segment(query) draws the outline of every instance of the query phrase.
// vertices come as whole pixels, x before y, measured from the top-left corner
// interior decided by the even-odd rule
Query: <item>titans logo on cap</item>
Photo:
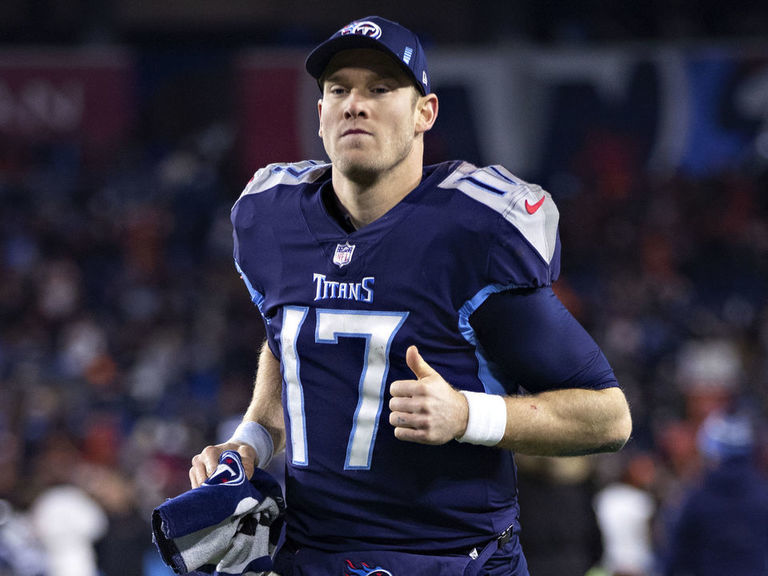
[[[375,39],[381,38],[382,32],[381,28],[374,22],[366,20],[364,21],[353,22],[344,27],[339,31],[340,35],[348,35],[352,34],[366,36]]]

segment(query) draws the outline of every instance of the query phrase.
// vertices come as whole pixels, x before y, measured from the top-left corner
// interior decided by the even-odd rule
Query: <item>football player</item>
[[[520,544],[514,452],[543,455],[571,455],[620,450],[631,434],[631,417],[625,397],[601,349],[558,300],[551,287],[560,272],[558,212],[551,195],[500,166],[478,167],[459,160],[424,167],[424,136],[438,118],[438,107],[421,42],[409,29],[375,15],[347,24],[309,54],[305,67],[319,85],[319,133],[330,160],[271,165],[258,170],[232,209],[235,263],[267,327],[251,404],[230,441],[206,448],[194,458],[189,477],[194,488],[215,470],[221,450],[236,449],[247,463],[265,467],[274,452],[286,449],[286,534],[275,564],[282,575],[390,574],[394,575],[477,574],[520,576],[529,574]]]

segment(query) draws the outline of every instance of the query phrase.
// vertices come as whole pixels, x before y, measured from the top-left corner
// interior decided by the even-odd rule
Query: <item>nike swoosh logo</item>
[[[533,204],[530,204],[526,198],[525,205],[526,211],[531,215],[535,214],[545,201],[546,197],[547,196],[543,196],[540,200]]]

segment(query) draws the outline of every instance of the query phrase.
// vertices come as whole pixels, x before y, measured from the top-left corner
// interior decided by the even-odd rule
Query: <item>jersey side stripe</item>
[[[475,332],[470,323],[469,319],[473,312],[479,308],[490,295],[515,287],[498,284],[493,284],[482,289],[459,309],[459,316],[458,323],[460,332],[466,341],[474,347],[478,365],[478,378],[482,382],[485,392],[491,394],[505,394],[505,388],[499,379],[495,376],[493,364],[487,358],[482,348],[477,340]]]

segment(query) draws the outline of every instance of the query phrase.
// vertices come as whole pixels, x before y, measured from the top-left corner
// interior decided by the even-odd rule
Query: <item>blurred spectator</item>
[[[732,341],[724,339],[692,340],[684,345],[678,355],[677,364],[677,381],[685,401],[685,418],[696,430],[708,415],[729,405],[740,391],[743,369],[741,357],[738,349]]]
[[[47,565],[45,552],[27,516],[15,510],[8,501],[0,499],[0,576],[47,576],[46,569]]]
[[[108,529],[96,543],[96,551],[100,576],[142,576],[144,558],[151,532],[148,516],[141,513],[136,496],[136,489],[131,479],[116,471],[103,466],[89,465],[80,470],[80,482],[103,508],[108,522]]]
[[[535,457],[522,457],[518,455],[518,484],[521,504],[521,540],[525,548],[530,574],[537,576],[583,575],[597,562],[601,554],[600,533],[592,504],[594,493],[594,474],[593,459],[589,457],[555,458]]]
[[[31,511],[31,518],[36,532],[40,538],[46,553],[48,576],[98,576],[98,569],[94,543],[105,535],[107,528],[107,518],[102,509],[86,492],[74,485],[61,485],[48,488],[36,499]]]
[[[30,489],[34,494],[30,509],[30,522],[43,547],[46,557],[46,576],[98,576],[98,566],[94,544],[105,535],[108,527],[107,517],[103,508],[78,482],[78,476],[83,470],[81,453],[73,441],[64,433],[52,433],[42,444],[30,482]]]
[[[679,496],[679,489],[699,473],[700,455],[697,449],[696,437],[702,422],[711,414],[724,409],[735,401],[742,393],[743,364],[740,353],[734,343],[725,339],[695,339],[687,342],[682,346],[676,357],[675,382],[682,405],[679,417],[671,419],[661,425],[656,440],[658,448],[669,469],[669,475],[665,478],[664,497],[668,504],[674,506],[674,502]]]
[[[599,527],[602,535],[604,552],[600,565],[608,576],[648,576],[652,573],[654,555],[652,537],[652,522],[656,509],[656,501],[652,489],[656,478],[656,464],[653,455],[648,453],[639,453],[629,455],[618,480],[608,484],[597,493],[594,503]]]
[[[669,532],[668,550],[664,563],[663,576],[720,576],[727,574],[742,576],[764,576],[768,571],[768,482],[757,473],[754,464],[755,437],[750,419],[739,413],[713,413],[704,421],[698,436],[698,446],[705,463],[705,467],[700,483],[690,489]]]

